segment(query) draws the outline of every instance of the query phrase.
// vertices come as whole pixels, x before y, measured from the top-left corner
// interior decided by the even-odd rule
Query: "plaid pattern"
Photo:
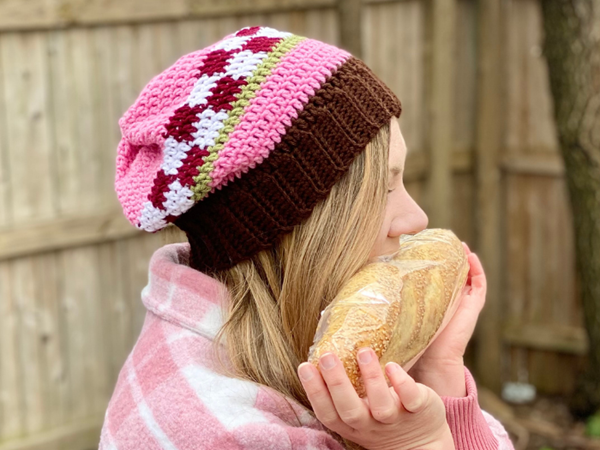
[[[157,450],[246,449],[250,450],[283,449],[329,449],[342,450],[340,443],[334,439],[306,408],[290,399],[296,415],[282,396],[267,386],[223,376],[216,371],[212,352],[213,338],[223,322],[218,299],[227,292],[224,286],[212,278],[187,266],[189,255],[189,244],[173,244],[161,248],[154,254],[150,263],[149,282],[142,292],[142,300],[148,311],[139,337],[121,371],[106,413],[99,446],[99,450]],[[447,408],[447,415],[458,449],[490,449],[509,450],[513,448],[502,426],[488,414],[479,410],[475,384],[470,373],[466,370],[467,397],[463,399],[443,398]]]

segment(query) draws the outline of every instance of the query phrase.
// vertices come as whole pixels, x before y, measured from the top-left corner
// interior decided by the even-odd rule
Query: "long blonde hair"
[[[307,359],[321,312],[334,298],[341,288],[368,260],[382,223],[387,197],[389,141],[389,125],[385,124],[377,135],[355,159],[346,173],[334,186],[326,199],[315,206],[309,218],[282,237],[274,247],[213,276],[226,285],[230,296],[225,314],[226,322],[215,338],[215,348],[222,342],[234,369],[234,376],[266,385],[286,396],[292,398],[312,411],[311,405],[297,375],[297,366]]]

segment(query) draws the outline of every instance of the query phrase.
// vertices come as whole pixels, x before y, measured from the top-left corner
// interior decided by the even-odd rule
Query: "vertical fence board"
[[[363,54],[363,43],[362,36],[361,16],[363,8],[363,4],[362,0],[346,0],[338,3],[338,15],[339,31],[340,35],[339,40],[340,45],[355,56],[361,58]]]
[[[182,55],[179,50],[180,46],[180,37],[176,29],[174,24],[149,24],[137,27],[136,52],[140,55],[137,67],[137,82],[139,86],[143,87],[156,75],[169,67]]]
[[[551,280],[545,280],[543,276],[543,267],[547,257],[546,253],[547,249],[545,238],[544,222],[540,220],[540,214],[546,209],[542,199],[537,189],[541,184],[540,180],[535,180],[530,177],[526,179],[527,189],[520,195],[527,195],[527,213],[530,218],[530,228],[525,231],[529,234],[528,258],[528,264],[530,292],[530,308],[528,312],[528,322],[539,323],[545,322],[548,318],[547,298],[545,298],[544,285]]]
[[[288,29],[293,33],[299,35],[310,37],[307,32],[307,26],[308,24],[306,11],[292,11],[288,13],[289,23]]]
[[[288,30],[293,33],[302,34],[303,29],[300,29],[301,25],[299,20],[293,21],[289,13],[279,13],[275,12],[267,15],[266,19],[270,26],[274,28],[284,30]]]
[[[235,32],[240,28],[241,28],[240,24],[242,20],[242,16],[228,16],[226,17],[220,17],[214,20],[217,22],[217,26],[215,30],[217,34],[213,37],[212,41],[215,42],[221,39],[225,36],[231,34]]]
[[[472,207],[474,194],[474,177],[470,174],[454,174],[453,179],[453,184],[454,192],[452,208],[453,213],[451,218],[452,220],[451,228],[460,239],[466,242],[471,246],[474,246],[475,232],[474,225],[475,221],[474,212]]]
[[[576,368],[580,365],[577,357],[570,355],[562,355],[556,352],[544,351],[528,351],[528,369],[529,377],[528,382],[534,384],[539,391],[549,395],[564,394],[568,395],[573,392],[575,383],[576,371],[574,370],[565,371],[564,367]]]
[[[303,13],[305,17],[305,30],[306,36],[313,37],[327,43],[334,45],[339,45],[339,24],[334,9],[329,9],[325,10],[310,10]]]
[[[567,190],[566,181],[564,178],[557,181],[558,200],[557,217],[557,225],[558,229],[557,234],[560,238],[558,242],[561,254],[563,283],[561,285],[561,295],[567,299],[568,308],[569,312],[568,317],[568,322],[574,326],[584,328],[584,321],[583,310],[577,284],[575,254],[575,235],[572,211]],[[557,320],[563,320],[566,318],[557,316]]]
[[[79,150],[76,145],[77,113],[74,109],[73,94],[73,56],[71,50],[71,40],[65,31],[50,31],[47,36],[47,45],[49,57],[49,73],[51,98],[53,134],[53,155],[56,174],[54,181],[56,187],[58,208],[59,214],[71,214],[79,208],[81,203],[78,155]]]
[[[70,386],[69,406],[70,420],[84,419],[93,413],[94,396],[93,373],[96,355],[96,344],[92,340],[94,324],[90,324],[87,309],[91,290],[99,288],[93,280],[86,277],[87,269],[86,265],[90,264],[86,248],[67,249],[60,253],[61,265],[64,278],[62,296],[68,339]]]
[[[364,44],[364,59],[368,66],[398,95],[403,107],[400,124],[409,152],[423,151],[424,147],[424,85],[424,6],[423,2],[411,0],[404,2],[366,5],[363,12]]]
[[[523,254],[529,246],[528,235],[521,231],[529,228],[529,217],[525,212],[525,204],[523,197],[515,194],[523,191],[520,177],[509,174],[506,178],[506,212],[507,216],[506,245],[506,259],[509,263],[510,268],[506,274],[506,298],[510,299],[506,306],[506,317],[508,324],[523,320],[527,309],[527,302],[530,296],[528,290],[529,283],[526,268],[526,259]]]
[[[113,117],[120,118],[136,99],[141,88],[135,81],[133,73],[135,69],[135,65],[138,61],[138,56],[135,51],[134,45],[134,33],[131,26],[119,26],[112,29],[111,40],[108,44],[111,50],[112,68],[113,66],[111,87],[115,95],[115,97]],[[119,128],[115,128],[115,141],[119,142],[121,135]]]
[[[45,34],[37,33],[7,33],[0,36],[0,53],[3,60],[2,65],[4,73],[4,100],[6,115],[11,118],[6,129],[6,143],[8,150],[8,165],[11,171],[12,215],[15,223],[26,223],[38,219],[46,219],[54,216],[55,210],[53,203],[56,199],[55,189],[51,182],[50,128],[48,114],[48,84],[47,80],[48,66],[46,49],[44,44]]]
[[[10,170],[8,152],[8,141],[7,137],[8,121],[6,113],[6,107],[4,97],[5,90],[8,89],[7,81],[5,81],[2,52],[2,45],[0,45],[0,229],[9,226],[12,220],[12,208],[11,204],[12,196],[10,178]],[[2,39],[0,34],[0,40]]]
[[[0,369],[0,439],[6,439],[14,437],[22,433],[23,429],[22,421],[25,414],[22,393],[25,388],[19,362],[20,358],[18,344],[19,325],[17,300],[13,283],[13,278],[12,262],[0,262],[0,293],[2,301],[0,301],[0,353],[3,357]]]
[[[92,93],[97,87],[92,85],[92,68],[91,47],[89,38],[90,32],[84,28],[69,30],[68,37],[70,46],[72,66],[72,74],[70,103],[74,114],[74,136],[77,159],[77,172],[66,174],[79,180],[79,201],[78,208],[83,212],[91,212],[98,209],[99,200],[98,196],[99,160],[99,154],[95,152],[97,135],[92,106]]]
[[[528,138],[527,147],[535,150],[539,149],[543,151],[553,152],[558,151],[557,135],[552,108],[552,98],[550,90],[547,64],[542,53],[543,26],[540,0],[526,0],[523,4],[515,5],[517,9],[524,9],[523,16],[526,20],[523,27],[526,36],[522,45],[526,44],[523,49],[525,54],[521,60],[527,68],[526,80],[527,86],[526,95],[522,100],[528,103]]]
[[[97,246],[86,246],[61,252],[64,273],[68,274],[64,282],[63,299],[67,308],[67,316],[70,358],[70,367],[72,375],[72,419],[80,420],[91,416],[100,411],[105,403],[104,397],[107,390],[107,374],[104,369],[108,351],[105,342],[104,322],[102,312],[104,305],[99,275]]]
[[[75,115],[75,131],[74,136],[77,159],[78,172],[67,176],[79,178],[80,199],[79,206],[81,212],[96,212],[101,203],[99,194],[100,160],[100,154],[96,151],[97,147],[98,130],[95,120],[95,113],[93,99],[93,91],[98,88],[92,82],[93,61],[92,57],[91,32],[87,29],[74,29],[68,33],[72,55],[72,73],[71,102]]]
[[[505,45],[507,49],[506,93],[507,99],[506,112],[507,128],[506,133],[507,145],[511,152],[542,151],[556,151],[558,146],[552,112],[552,100],[550,94],[546,63],[542,56],[542,28],[539,0],[525,0],[523,1],[511,1],[509,19],[506,23],[507,28]]]
[[[454,130],[453,137],[455,150],[468,151],[473,151],[475,145],[476,103],[476,92],[473,88],[476,84],[477,56],[476,52],[477,36],[476,3],[471,0],[458,0],[457,4],[456,51],[454,93],[455,105],[453,111],[454,120],[453,124]]]
[[[508,265],[506,273],[507,286],[505,299],[508,323],[526,325],[531,324],[550,326],[581,326],[581,307],[578,303],[574,283],[574,264],[572,225],[568,219],[569,209],[563,180],[557,177],[534,176],[527,174],[510,174],[507,178],[507,257]],[[541,392],[556,394],[567,394],[571,391],[576,373],[576,363],[580,358],[572,355],[532,350],[513,351],[511,378],[517,376],[517,381],[527,381],[535,384]],[[528,374],[525,380],[520,374]],[[572,367],[568,372],[564,367]]]
[[[573,308],[573,274],[575,270],[574,252],[570,250],[574,248],[574,234],[570,223],[565,221],[562,215],[566,213],[568,218],[572,217],[568,207],[568,200],[566,196],[566,187],[564,181],[558,178],[553,178],[548,194],[549,209],[555,220],[549,220],[549,233],[551,237],[550,243],[552,251],[552,260],[548,261],[550,278],[554,281],[553,285],[555,299],[552,306],[552,323],[568,323],[576,326],[575,315]]]
[[[115,136],[119,133],[118,118],[115,113],[115,93],[111,87],[111,79],[114,63],[111,59],[111,50],[109,44],[112,31],[107,27],[98,27],[90,30],[92,70],[93,121],[97,129],[96,137],[93,143],[94,150],[98,158],[99,169],[98,192],[99,209],[103,210],[120,209],[114,189],[115,165],[118,141]]]
[[[44,424],[46,429],[58,427],[65,423],[66,416],[65,411],[65,401],[68,391],[65,381],[64,373],[67,368],[63,355],[63,349],[61,345],[60,310],[59,288],[60,280],[56,252],[48,252],[33,259],[33,271],[36,281],[35,286],[38,299],[39,321],[39,333],[41,356],[41,362],[40,366],[42,374],[44,409]]]
[[[432,4],[432,36],[430,102],[429,113],[430,145],[428,149],[430,156],[430,164],[427,183],[428,193],[427,205],[429,209],[431,227],[449,228],[451,219],[453,197],[452,168],[451,161],[453,150],[454,138],[453,134],[455,70],[456,34],[455,30],[456,26],[457,8],[455,0],[434,0]]]
[[[115,244],[115,251],[118,270],[122,276],[121,292],[115,303],[115,312],[121,324],[122,329],[126,332],[126,338],[123,350],[125,358],[128,355],[137,337],[133,326],[136,320],[134,316],[135,311],[132,307],[131,293],[133,289],[134,282],[132,279],[130,261],[128,250],[128,241],[131,239],[124,239]]]
[[[109,347],[106,342],[108,337],[107,324],[102,313],[105,306],[98,263],[98,245],[85,247],[81,249],[83,262],[82,267],[82,276],[86,281],[87,290],[82,297],[85,312],[84,322],[89,328],[87,332],[88,344],[88,350],[91,354],[88,375],[88,389],[91,393],[91,415],[99,413],[105,405],[105,396],[109,389],[108,382],[108,374],[105,369],[109,356]]]
[[[106,325],[107,338],[107,345],[109,356],[107,364],[109,377],[111,385],[108,391],[112,392],[119,372],[129,352],[131,343],[130,324],[131,309],[126,299],[126,288],[127,284],[126,275],[121,269],[126,264],[120,260],[118,248],[123,246],[122,242],[112,242],[101,245],[98,252],[99,276],[104,289],[103,298],[105,305],[102,311]]]
[[[553,256],[551,250],[555,247],[548,244],[555,238],[560,238],[551,235],[549,231],[550,222],[548,218],[554,215],[548,201],[548,190],[554,182],[553,178],[529,177],[528,209],[532,219],[531,223],[532,227],[529,231],[531,244],[528,250],[530,257],[530,265],[529,270],[531,274],[530,282],[532,286],[531,295],[531,308],[528,323],[553,325],[552,310],[552,304],[565,301],[557,296],[556,285],[557,277],[551,278],[550,266]],[[570,357],[547,351],[529,351],[531,382],[535,383],[542,392],[556,392],[557,384],[560,380],[553,374],[560,373],[564,363]],[[568,376],[563,376],[560,382],[564,388],[570,387]]]
[[[499,117],[503,110],[501,93],[502,77],[499,69],[502,65],[502,57],[501,40],[505,14],[503,1],[498,0],[479,0],[478,5],[478,59],[477,108],[478,112],[477,135],[477,197],[475,206],[477,213],[477,244],[475,249],[481,258],[486,271],[488,286],[486,306],[480,315],[476,331],[478,341],[477,352],[477,372],[482,382],[498,393],[501,388],[501,374],[499,370],[502,357],[502,344],[499,338],[501,334],[502,309],[501,302],[503,298],[501,284],[502,271],[501,260],[502,245],[501,218],[501,174],[499,168],[499,156],[502,144],[502,123]]]
[[[141,292],[143,288],[148,282],[148,269],[150,259],[155,250],[162,245],[161,238],[159,234],[149,234],[129,239],[124,243],[126,258],[128,261],[130,282],[128,294],[128,300],[130,301],[132,314],[132,328],[135,341],[142,327],[146,311],[141,299]]]
[[[416,181],[404,182],[407,191],[412,198],[420,205],[424,200],[423,184],[421,180]]]
[[[213,43],[210,39],[212,32],[210,28],[215,25],[213,20],[186,20],[179,23],[179,25],[177,29],[179,34],[180,55],[187,54],[204,48]]]
[[[40,321],[39,312],[37,307],[36,286],[32,281],[36,279],[33,265],[34,257],[25,257],[14,261],[12,267],[13,271],[12,275],[13,293],[18,316],[17,336],[18,342],[18,352],[21,373],[23,378],[23,389],[21,393],[24,399],[23,431],[29,435],[44,429],[44,413],[41,358]]]

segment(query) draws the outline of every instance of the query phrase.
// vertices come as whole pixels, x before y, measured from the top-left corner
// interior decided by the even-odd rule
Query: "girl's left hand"
[[[416,381],[431,387],[439,396],[465,397],[466,393],[463,357],[470,339],[474,331],[479,314],[484,305],[487,287],[486,278],[480,261],[476,254],[471,252],[467,245],[463,243],[470,267],[465,288],[460,296],[458,309],[449,323],[408,372]]]

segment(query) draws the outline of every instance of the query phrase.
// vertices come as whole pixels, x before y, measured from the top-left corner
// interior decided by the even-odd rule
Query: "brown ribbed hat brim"
[[[355,158],[393,116],[400,117],[401,103],[391,90],[359,59],[351,57],[323,84],[287,129],[280,142],[263,162],[223,188],[214,192],[177,219],[174,223],[187,234],[191,247],[190,265],[200,271],[210,273],[229,268],[263,250],[272,247],[280,236],[289,232],[309,216],[318,202],[326,198],[334,184],[341,178]]]

